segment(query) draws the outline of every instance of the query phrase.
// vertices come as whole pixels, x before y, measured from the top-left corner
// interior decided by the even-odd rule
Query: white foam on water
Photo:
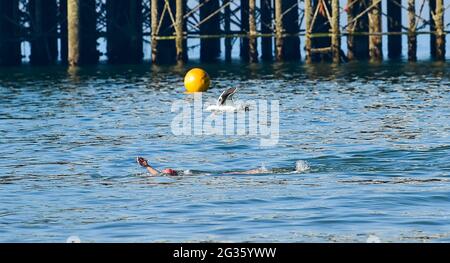
[[[381,243],[381,241],[379,237],[375,235],[371,234],[372,235],[369,235],[366,241],[368,243]]]
[[[192,171],[188,169],[186,170],[184,170],[183,173],[185,175],[192,175]]]
[[[296,162],[296,166],[295,171],[298,172],[302,172],[306,171],[310,169],[310,166],[308,162],[303,160],[299,160]]]
[[[237,111],[237,108],[234,106],[227,106],[229,105],[221,106],[215,105],[211,105],[206,108],[206,111],[225,111],[225,112],[229,111],[234,112],[232,111]]]
[[[206,107],[206,111],[209,112],[230,112],[245,111],[249,111],[250,109],[250,105],[244,103],[238,102],[236,103],[232,103],[225,105],[209,105]]]
[[[262,172],[269,172],[269,171],[266,166],[264,162],[262,162],[260,168],[258,169]]]

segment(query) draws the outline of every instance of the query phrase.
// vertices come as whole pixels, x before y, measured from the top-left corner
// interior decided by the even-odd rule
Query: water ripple
[[[213,79],[213,87],[206,95],[208,100],[214,100],[223,88],[233,85],[240,87],[238,96],[242,99],[276,99],[280,101],[280,141],[275,147],[260,147],[258,138],[250,136],[173,136],[169,124],[175,115],[169,110],[174,99],[189,100],[182,88],[183,68],[139,66],[99,66],[68,73],[64,68],[5,69],[0,72],[0,223],[0,241],[35,241],[64,242],[69,236],[76,235],[84,242],[117,241],[139,242],[254,241],[365,242],[371,234],[383,241],[448,242],[450,175],[450,90],[449,67],[425,63],[416,65],[402,64],[372,65],[352,63],[344,66],[288,64],[259,65],[229,64],[204,65]],[[144,155],[158,168],[169,167],[185,171],[181,177],[150,176],[134,162],[137,155]],[[225,174],[230,171],[239,171],[265,167],[265,173],[256,175]]]

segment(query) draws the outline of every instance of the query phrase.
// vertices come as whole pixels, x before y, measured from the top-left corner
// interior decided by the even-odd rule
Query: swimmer
[[[167,168],[159,171],[148,164],[148,162],[145,158],[141,157],[137,157],[137,163],[143,167],[146,168],[149,173],[154,176],[163,175],[176,176],[180,174],[179,172],[173,169]],[[292,170],[286,169],[279,169],[269,170],[264,167],[259,168],[240,171],[225,172],[222,174],[237,174],[250,175],[257,174],[274,173],[281,172],[279,173],[288,172],[292,172]],[[303,161],[298,161],[295,168],[294,172],[302,172],[309,169],[309,165]]]
[[[166,168],[161,171],[159,171],[148,164],[148,162],[145,158],[141,157],[137,157],[137,163],[143,167],[146,168],[149,173],[154,176],[161,175],[177,176],[179,174],[178,171],[174,170],[175,169]],[[257,174],[267,172],[269,171],[265,169],[253,169],[251,170],[236,172],[229,172],[224,174]]]
[[[168,168],[164,169],[161,171],[159,171],[148,164],[148,162],[145,158],[141,157],[137,157],[137,163],[143,167],[146,168],[149,173],[154,176],[161,175],[161,174],[164,175],[177,176],[178,174],[179,173],[175,170]]]

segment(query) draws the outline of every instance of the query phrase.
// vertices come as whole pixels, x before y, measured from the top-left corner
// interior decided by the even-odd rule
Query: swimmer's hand
[[[148,161],[146,159],[142,157],[137,157],[136,159],[137,163],[143,167],[149,167]]]
[[[155,176],[159,174],[160,172],[149,165],[147,160],[145,158],[141,157],[137,157],[136,160],[139,165],[146,168],[149,173]]]

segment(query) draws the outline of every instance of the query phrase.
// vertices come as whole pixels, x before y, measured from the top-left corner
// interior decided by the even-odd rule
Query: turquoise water
[[[274,241],[281,242],[365,242],[371,234],[385,242],[450,242],[450,66],[425,62],[416,64],[348,64],[343,66],[288,64],[254,65],[232,64],[204,65],[213,79],[213,87],[204,97],[215,99],[224,88],[233,85],[240,87],[237,97],[241,99],[276,99],[280,101],[280,136],[278,144],[272,147],[261,147],[259,138],[252,136],[174,136],[171,131],[171,122],[175,114],[170,111],[174,99],[189,100],[191,96],[183,93],[182,76],[187,68],[143,66],[101,66],[68,72],[63,67],[41,68],[1,69],[0,78],[0,242],[65,242],[69,236],[78,236],[82,242]],[[151,177],[134,162],[137,155],[146,156],[157,168],[170,167],[187,172],[181,177]],[[224,172],[262,167],[277,168],[277,172],[254,175],[231,175]],[[296,173],[291,172],[299,161],[309,165],[309,169]]]

